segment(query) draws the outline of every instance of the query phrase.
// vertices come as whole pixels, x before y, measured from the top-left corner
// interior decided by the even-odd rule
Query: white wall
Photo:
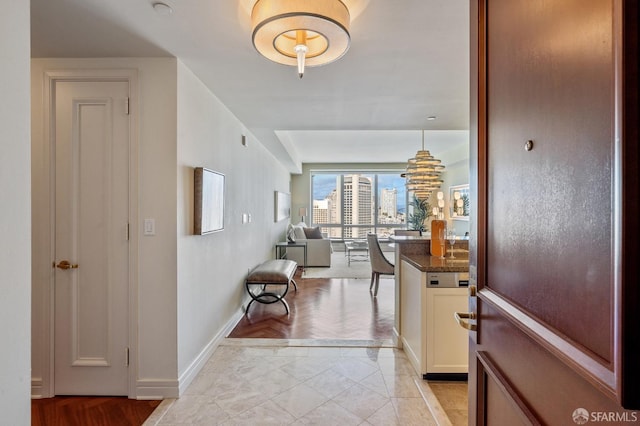
[[[230,318],[242,313],[238,309],[246,296],[244,282],[248,269],[265,260],[274,256],[274,243],[283,238],[286,228],[286,220],[274,224],[274,190],[289,192],[290,176],[286,169],[250,134],[242,124],[205,86],[186,66],[178,61],[178,150],[177,172],[178,178],[177,203],[178,329],[178,351],[179,375],[187,382],[197,366],[191,364],[205,358],[207,353],[223,335]],[[193,169],[200,166],[217,171],[226,175],[224,231],[202,236],[193,235]],[[242,224],[242,213],[251,214],[252,223]],[[246,135],[247,147],[241,145],[242,135]]]
[[[43,139],[43,76],[46,69],[77,69],[132,68],[138,70],[139,116],[137,177],[138,232],[133,242],[138,248],[137,290],[138,330],[136,398],[175,397],[187,385],[219,340],[241,315],[241,305],[246,297],[243,281],[248,269],[273,256],[274,243],[284,237],[286,221],[274,223],[274,190],[290,192],[290,176],[286,169],[263,147],[207,88],[180,62],[173,58],[113,58],[109,59],[36,59],[32,60],[33,116],[33,180],[34,202],[33,333],[32,394],[50,396],[47,329],[49,324],[48,297],[50,267],[49,196],[49,146]],[[223,172],[226,176],[225,230],[206,236],[193,236],[193,169],[197,165]],[[146,218],[155,218],[156,236],[143,236],[141,223]],[[242,213],[251,213],[252,222],[242,225]],[[241,146],[241,134],[247,135],[248,147]]]
[[[51,395],[49,376],[47,329],[49,325],[48,301],[50,268],[49,191],[49,145],[43,138],[43,76],[45,70],[78,69],[129,68],[138,69],[139,88],[138,163],[132,172],[138,175],[137,197],[132,201],[138,210],[138,234],[133,236],[132,247],[137,247],[138,255],[137,283],[138,313],[138,337],[136,359],[138,396],[169,396],[177,390],[177,317],[176,212],[177,179],[176,172],[176,86],[177,62],[175,58],[110,58],[106,59],[33,59],[32,64],[32,139],[33,159],[32,170],[33,212],[33,301],[32,306],[33,332],[32,393],[47,396]],[[144,218],[156,218],[156,236],[142,237],[140,224]]]
[[[0,341],[2,345],[0,352],[0,423],[10,425],[30,425],[30,311],[31,277],[30,172],[30,99],[29,76],[30,26],[29,3],[4,1],[0,18],[0,91],[3,97],[0,107],[0,201],[0,268],[2,275],[0,282]]]

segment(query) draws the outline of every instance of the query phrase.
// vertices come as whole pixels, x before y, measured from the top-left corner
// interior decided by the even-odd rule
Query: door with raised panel
[[[129,153],[128,82],[56,81],[54,90],[55,180],[53,189],[55,200],[55,260],[53,265],[55,273],[54,378],[55,395],[128,395],[128,265]]]
[[[580,424],[615,417],[614,424],[640,421],[640,413],[622,408],[640,408],[637,361],[638,323],[631,311],[638,308],[637,278],[625,275],[631,269],[627,262],[628,246],[624,236],[637,235],[637,179],[624,171],[638,170],[637,141],[638,119],[628,120],[623,111],[637,111],[637,73],[623,57],[633,51],[628,37],[635,37],[634,65],[637,58],[637,2],[610,0],[473,0],[471,10],[472,57],[471,172],[472,201],[470,284],[477,291],[468,299],[474,330],[470,332],[470,423],[484,425],[549,424]]]

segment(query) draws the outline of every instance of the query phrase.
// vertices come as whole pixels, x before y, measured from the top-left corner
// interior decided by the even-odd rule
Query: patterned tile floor
[[[205,366],[179,399],[165,400],[144,424],[149,426],[192,425],[415,425],[450,425],[448,418],[428,384],[417,376],[403,351],[389,347],[350,347],[329,342],[315,341],[308,347],[302,341],[269,339],[227,339],[216,350]]]

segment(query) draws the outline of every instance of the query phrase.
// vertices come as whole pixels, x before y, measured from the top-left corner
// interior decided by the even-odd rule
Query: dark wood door
[[[638,362],[639,322],[631,313],[640,308],[637,281],[627,260],[633,262],[637,252],[638,188],[637,2],[614,0],[472,0],[471,5],[472,84],[471,147],[472,233],[470,271],[472,288],[478,291],[470,297],[470,310],[475,313],[477,331],[470,332],[470,423],[493,425],[540,424],[563,425],[604,419],[615,423],[640,422],[640,413],[624,409],[640,408]]]

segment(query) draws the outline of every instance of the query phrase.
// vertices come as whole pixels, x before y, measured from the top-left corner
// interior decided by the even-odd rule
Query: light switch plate
[[[147,218],[149,219],[144,219],[143,230],[143,234],[146,236],[154,236],[155,234],[155,219],[151,218]]]

